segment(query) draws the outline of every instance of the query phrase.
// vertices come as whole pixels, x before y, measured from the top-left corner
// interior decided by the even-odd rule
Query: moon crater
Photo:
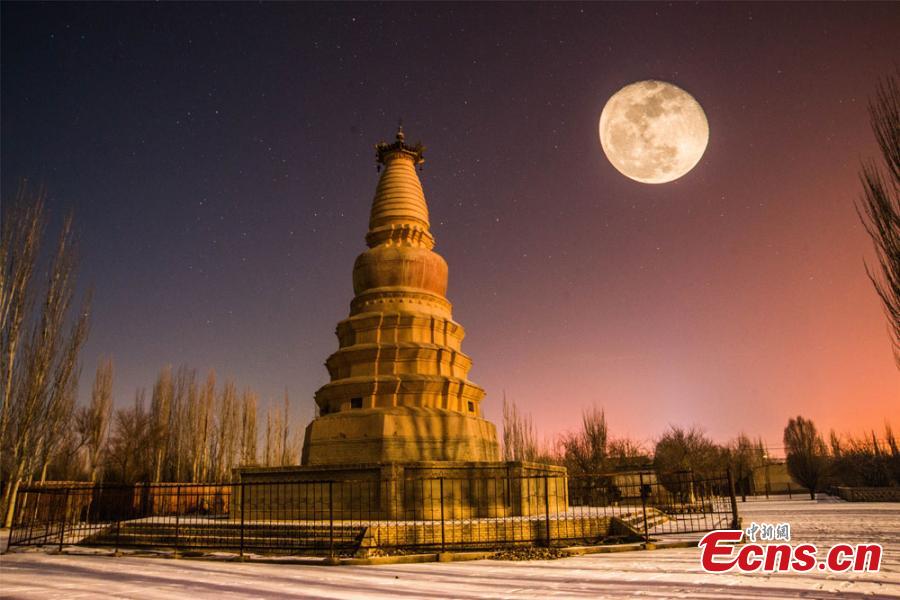
[[[599,124],[600,141],[605,154],[616,169],[626,176],[639,182],[657,184],[672,181],[684,175],[698,163],[707,146],[709,134],[708,122],[701,106],[689,93],[672,84],[654,80],[635,82],[624,87],[611,97],[602,111]]]

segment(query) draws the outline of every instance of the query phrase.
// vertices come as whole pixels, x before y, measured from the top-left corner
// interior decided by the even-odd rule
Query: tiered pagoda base
[[[331,464],[354,464],[362,461],[376,463],[402,463],[424,461],[443,461],[488,462],[496,461],[499,453],[494,425],[486,420],[471,414],[433,408],[397,406],[392,408],[348,410],[318,417],[312,421],[306,429],[302,460],[302,465],[315,467]]]

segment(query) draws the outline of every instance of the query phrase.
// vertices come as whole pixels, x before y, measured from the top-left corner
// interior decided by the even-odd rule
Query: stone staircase
[[[613,516],[614,522],[630,533],[641,536],[644,534],[644,513],[639,507],[637,510],[623,513]],[[656,527],[669,521],[668,515],[656,508],[652,507],[646,507],[647,530],[651,531]]]

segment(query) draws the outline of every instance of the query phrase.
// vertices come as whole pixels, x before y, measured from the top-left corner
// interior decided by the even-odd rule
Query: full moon
[[[627,177],[640,182],[654,184],[670,182],[683,176],[699,162],[707,146],[709,135],[709,127],[703,108],[689,93],[670,83],[653,80],[646,80],[627,85],[610,98],[602,111],[599,123],[599,137],[605,154],[615,168]]]

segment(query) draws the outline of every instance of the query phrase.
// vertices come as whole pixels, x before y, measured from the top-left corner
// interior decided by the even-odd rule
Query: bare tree
[[[536,433],[531,415],[520,413],[514,402],[508,401],[504,391],[503,398],[503,420],[502,424],[503,460],[508,461],[535,461],[539,454],[539,447]]]
[[[891,428],[890,424],[884,423],[884,439],[887,445],[888,452],[886,454],[890,473],[895,485],[900,485],[900,444],[897,443],[897,439],[894,435],[894,431]]]
[[[302,442],[298,431],[293,430],[291,426],[292,421],[290,413],[290,401],[287,389],[285,389],[283,400],[283,413],[282,420],[283,426],[281,430],[281,458],[280,465],[287,466],[297,464],[299,449]]]
[[[220,482],[228,479],[238,457],[240,428],[240,411],[235,384],[231,381],[227,381],[220,395],[216,413],[216,422],[213,453],[214,461],[213,477],[215,481]]]
[[[101,464],[109,430],[113,406],[112,390],[113,376],[113,362],[108,358],[101,361],[97,368],[93,385],[90,406],[81,408],[76,419],[76,426],[84,441],[84,445],[87,451],[87,457],[91,482],[96,482],[101,472]]]
[[[560,442],[564,461],[571,474],[588,474],[601,473],[609,468],[609,440],[608,429],[604,410],[593,407],[582,412],[582,427],[580,431],[567,433],[560,437]]]
[[[874,245],[879,266],[871,268],[866,264],[866,271],[881,300],[888,319],[896,366],[900,369],[900,85],[896,76],[892,75],[879,84],[874,100],[869,103],[870,122],[881,151],[886,176],[874,160],[864,163],[860,175],[864,195],[855,208]]]
[[[299,451],[302,440],[297,432],[292,432],[290,413],[290,400],[286,389],[281,410],[270,407],[267,411],[265,460],[266,466],[287,466],[297,464]]]
[[[703,477],[716,475],[725,470],[722,458],[722,449],[705,434],[702,429],[695,427],[688,429],[672,425],[657,441],[654,452],[654,467],[658,473],[676,473],[682,471],[689,471]]]
[[[885,439],[887,447],[889,451],[888,458],[891,476],[895,484],[900,486],[900,446],[889,424],[885,422]]]
[[[187,387],[184,414],[184,421],[183,426],[185,459],[189,469],[188,477],[191,482],[198,482],[198,473],[203,452],[200,439],[205,440],[203,436],[205,421],[201,399],[201,395],[195,375],[192,375]]]
[[[668,490],[687,502],[695,502],[695,491],[694,479],[699,478],[707,478],[719,474],[725,470],[724,450],[715,443],[698,427],[686,429],[672,425],[657,441],[654,450],[653,464],[658,478]]]
[[[69,314],[74,295],[76,264],[71,216],[64,221],[47,276],[42,303],[34,317],[29,336],[16,354],[12,378],[4,432],[4,462],[8,464],[8,483],[4,492],[5,524],[11,523],[17,491],[24,478],[33,476],[41,459],[47,456],[46,447],[57,445],[62,435],[61,426],[67,426],[73,406],[73,391],[78,379],[78,355],[88,333],[88,303],[70,319]],[[27,311],[23,323],[29,322]]]
[[[209,481],[213,433],[215,428],[214,407],[216,396],[216,376],[214,370],[209,370],[205,384],[201,390],[189,393],[188,426],[190,427],[188,444],[191,463],[191,482]]]
[[[279,437],[276,434],[276,428],[275,417],[271,408],[268,408],[266,414],[266,427],[265,434],[264,457],[263,461],[266,466],[276,466],[276,456],[280,455],[280,450],[277,446]]]
[[[859,438],[851,436],[840,437],[832,430],[830,434],[830,452],[828,474],[828,482],[838,485],[870,487],[878,487],[894,485],[900,485],[900,449],[890,426],[886,423],[883,444],[872,431],[870,435]]]
[[[168,430],[172,414],[173,385],[171,367],[167,365],[159,373],[152,392],[150,414],[150,444],[153,450],[153,482],[160,482],[165,473],[164,471],[166,463],[168,444]]]
[[[608,458],[611,464],[617,468],[634,469],[643,469],[649,466],[649,458],[647,453],[640,443],[626,437],[618,437],[610,440],[608,444]]]
[[[241,399],[241,428],[240,461],[242,465],[254,465],[257,461],[257,397],[251,390],[245,390]]]
[[[121,483],[133,483],[147,480],[153,473],[153,459],[151,443],[152,432],[150,416],[145,410],[144,405],[145,394],[143,388],[136,391],[134,404],[130,408],[116,410],[114,421],[106,452],[107,477]]]
[[[37,465],[40,473],[39,481],[44,482],[47,477],[47,473],[50,463],[71,435],[70,428],[75,411],[79,374],[77,373],[72,376],[69,376],[64,388],[59,389],[51,399],[44,418],[40,423],[41,434],[38,446],[40,459]],[[77,357],[73,357],[72,361],[77,361]]]
[[[69,481],[87,481],[91,477],[87,468],[83,438],[75,428],[68,427],[63,429],[58,446],[51,455],[46,470],[46,477],[42,472],[42,480]]]
[[[812,421],[800,416],[790,419],[784,431],[784,443],[786,451],[786,462],[789,474],[809,490],[811,500],[815,499],[815,495],[820,485],[824,480],[828,466],[828,458],[825,444]]]
[[[754,471],[764,464],[765,453],[761,441],[755,443],[742,431],[736,438],[729,443],[725,450],[728,458],[728,463],[734,478],[735,483],[742,497],[742,501],[746,501],[746,496],[751,490]]]
[[[166,435],[167,439],[166,452],[168,461],[169,477],[175,481],[183,481],[187,470],[189,434],[190,425],[187,421],[189,410],[189,398],[192,388],[196,389],[196,371],[183,364],[178,369],[174,378],[172,398]]]
[[[0,294],[0,384],[0,441],[5,440],[13,391],[13,379],[17,364],[16,360],[20,348],[22,329],[32,304],[32,280],[37,260],[37,254],[44,228],[44,204],[45,194],[42,189],[33,194],[24,181],[20,186],[13,202],[0,202]]]

